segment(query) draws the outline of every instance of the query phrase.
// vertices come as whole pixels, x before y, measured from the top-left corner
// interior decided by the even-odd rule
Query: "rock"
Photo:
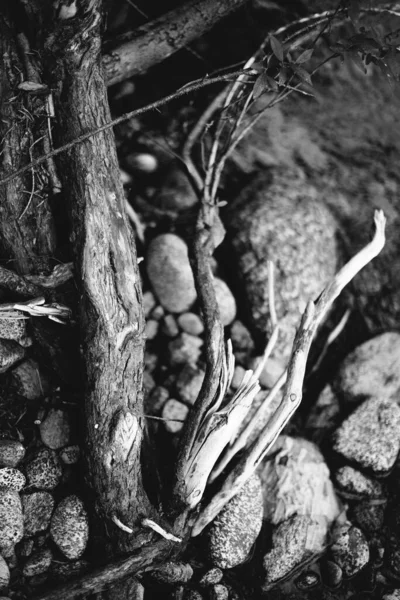
[[[60,458],[64,464],[69,465],[75,464],[79,461],[80,455],[80,449],[78,445],[73,445],[63,448],[63,449],[60,453]]]
[[[88,539],[88,517],[82,500],[75,495],[71,495],[63,499],[56,508],[51,519],[50,532],[52,538],[54,542],[65,556],[71,560],[79,558],[85,550]]]
[[[206,534],[206,546],[209,559],[213,565],[223,569],[228,569],[239,565],[246,561],[251,549],[257,538],[261,529],[263,514],[261,487],[259,478],[254,474],[234,498],[230,500],[210,525]]]
[[[193,570],[189,563],[178,561],[168,561],[163,563],[161,567],[152,570],[151,574],[151,578],[160,583],[173,584],[189,581],[193,576]]]
[[[239,365],[235,366],[235,367],[231,383],[231,387],[233,390],[237,390],[240,386],[243,380],[246,370],[241,366]]]
[[[338,469],[335,475],[336,483],[342,493],[348,494],[351,497],[374,499],[381,499],[385,497],[382,484],[378,481],[367,476],[350,466],[347,465]]]
[[[147,291],[143,293],[143,298],[142,302],[144,314],[145,318],[147,319],[155,306],[156,306],[156,300],[152,292],[151,291]]]
[[[320,583],[320,579],[317,573],[313,571],[309,570],[304,572],[296,579],[295,584],[297,588],[301,591],[307,591],[316,587]]]
[[[346,523],[335,528],[333,535],[335,541],[330,548],[330,553],[335,563],[341,567],[344,577],[351,577],[355,575],[368,563],[370,555],[369,551],[369,547],[364,535],[361,530]]]
[[[254,349],[254,342],[251,335],[249,331],[241,321],[235,320],[232,325],[230,331],[230,335],[232,343],[233,351],[243,353],[247,355],[252,353]]]
[[[67,445],[70,439],[70,432],[71,428],[70,423],[70,415],[66,411],[58,409],[52,408],[48,411],[46,418],[41,423],[39,428],[42,442],[48,447],[54,450],[60,449]]]
[[[0,340],[0,373],[4,373],[12,367],[18,362],[25,356],[25,349],[16,342],[9,340]]]
[[[46,448],[41,448],[26,462],[26,473],[29,485],[36,488],[44,490],[53,490],[58,484],[62,475],[62,468],[57,455],[53,450]]]
[[[29,494],[23,494],[21,498],[22,502],[24,519],[24,536],[32,536],[47,529],[50,523],[51,516],[54,508],[54,499],[50,493],[42,491]]]
[[[136,174],[149,174],[155,172],[158,168],[158,160],[153,154],[141,152],[135,152],[127,155],[124,159],[124,163],[126,167],[131,173]]]
[[[45,392],[41,376],[39,372],[39,366],[34,360],[28,359],[13,369],[11,373],[13,386],[16,392],[20,395],[29,400],[35,400],[43,396]]]
[[[234,320],[236,316],[236,311],[237,311],[235,299],[231,291],[225,282],[218,277],[214,277],[213,282],[221,321],[224,327],[230,325]]]
[[[24,538],[20,543],[18,548],[19,554],[19,555],[25,558],[26,558],[31,555],[34,547],[34,540],[32,539],[28,539],[24,537]],[[25,532],[24,530],[24,534],[25,536]]]
[[[186,174],[181,169],[174,166],[168,170],[159,191],[155,196],[153,200],[154,204],[159,208],[163,210],[174,211],[181,211],[192,207],[198,203],[198,198]]]
[[[18,492],[22,490],[26,482],[25,476],[18,470],[14,468],[10,467],[0,468],[0,488],[2,487],[14,490]]]
[[[164,405],[162,411],[162,418],[165,419],[164,423],[165,429],[169,432],[174,434],[179,432],[182,428],[189,411],[188,407],[180,402],[174,399],[169,399]]]
[[[183,368],[179,374],[176,382],[176,386],[179,397],[182,401],[192,405],[195,403],[201,388],[206,373],[201,369],[188,364],[183,367]]]
[[[260,385],[265,388],[270,389],[273,387],[283,373],[286,367],[285,361],[271,357],[267,361],[260,375],[259,380]],[[250,369],[255,370],[259,363],[262,357],[256,357],[250,364]]]
[[[337,260],[334,219],[322,200],[316,188],[307,184],[304,176],[299,170],[284,168],[275,168],[259,175],[246,187],[232,204],[227,214],[227,231],[235,256],[235,262],[251,327],[258,340],[263,343],[271,330],[268,293],[268,260],[275,262],[275,304],[281,327],[279,339],[274,351],[274,356],[286,360],[290,355],[294,335],[307,302],[317,297],[336,272]]]
[[[152,373],[156,368],[158,364],[158,355],[154,353],[150,352],[146,350],[145,353],[144,358],[145,368],[148,373]]]
[[[278,450],[272,461],[269,456],[263,461],[258,469],[258,473],[261,479],[264,498],[264,518],[276,525],[294,515],[310,517],[325,525],[325,534],[340,514],[341,508],[330,479],[330,473],[324,459],[317,446],[308,440],[286,436],[280,436]]]
[[[169,356],[169,363],[171,367],[188,364],[195,365],[200,357],[203,341],[200,337],[193,336],[183,332],[175,339],[168,344]]]
[[[14,310],[8,311],[9,316],[6,318],[0,318],[0,339],[5,340],[12,340],[19,343],[22,346],[30,345],[26,330],[26,325],[29,320],[23,313],[22,311]]]
[[[155,339],[158,333],[159,327],[159,322],[155,320],[151,319],[150,319],[146,321],[145,332],[145,336],[147,340],[151,340]]]
[[[292,575],[293,571],[308,560],[322,552],[325,547],[327,535],[326,524],[321,520],[313,520],[310,516],[300,515],[293,515],[288,519],[279,524],[273,533],[272,540],[272,549],[264,556],[263,565],[265,573],[262,587],[263,591],[267,591],[280,581],[285,579]]]
[[[54,561],[51,566],[51,572],[55,580],[64,582],[69,580],[74,577],[81,575],[89,569],[89,562],[82,560],[78,560],[73,562],[67,562],[63,563],[59,561]]]
[[[157,321],[160,321],[163,317],[165,314],[164,308],[160,305],[157,305],[153,310],[151,313],[151,318]]]
[[[23,536],[23,521],[22,506],[19,494],[14,490],[4,488],[0,488],[0,553],[4,556],[9,556],[17,542],[21,540]]]
[[[196,314],[191,312],[187,312],[178,316],[177,322],[182,331],[195,336],[198,336],[202,334],[204,330],[204,326],[202,321],[200,317]]]
[[[369,398],[392,399],[400,404],[400,334],[395,332],[387,332],[371,339],[358,347],[344,359],[333,382],[334,391],[348,403],[361,401]]]
[[[340,402],[329,384],[322,391],[316,402],[311,409],[306,422],[305,429],[308,435],[315,443],[319,443],[328,438],[340,423]]]
[[[329,587],[333,588],[337,588],[341,584],[343,577],[343,572],[340,566],[333,561],[329,560],[324,557],[320,562],[320,566],[321,576],[324,584]]]
[[[148,248],[146,263],[147,273],[153,289],[161,304],[165,309],[173,313],[181,313],[187,311],[197,298],[192,270],[189,262],[187,246],[183,240],[174,234],[162,234],[151,241]]]
[[[164,335],[170,338],[172,338],[176,337],[179,333],[179,329],[176,321],[173,315],[169,314],[165,316],[164,316],[162,328]]]
[[[168,389],[162,386],[156,386],[152,391],[145,401],[145,414],[156,415],[160,414],[162,408],[168,399],[169,397],[169,393]]]
[[[395,462],[400,448],[400,407],[393,401],[374,398],[366,401],[353,412],[340,426],[335,432],[333,449],[349,461],[355,463],[363,469],[371,470],[377,475],[386,475]]]
[[[210,600],[228,600],[229,598],[229,592],[227,587],[221,584],[217,584],[212,587],[210,594]]]
[[[391,592],[387,594],[385,594],[382,598],[382,600],[400,600],[400,589],[396,589]]]
[[[210,569],[201,577],[198,584],[205,587],[219,583],[222,579],[223,578],[223,574],[222,570],[217,567],[215,567]]]
[[[23,572],[24,576],[28,577],[32,577],[43,573],[47,571],[50,567],[52,560],[53,556],[52,552],[49,548],[45,548],[37,551],[32,554],[28,559],[25,564],[23,568]]]
[[[0,554],[0,590],[4,590],[3,589],[8,587],[10,579],[10,573],[9,568],[6,562],[2,556]]]
[[[18,441],[14,440],[9,440],[5,439],[0,441],[0,467],[16,467],[21,461],[24,457],[25,453],[25,449],[23,445]]]
[[[357,503],[352,508],[349,513],[349,517],[352,523],[358,525],[365,535],[369,538],[379,534],[382,530],[384,524],[384,520],[386,505],[386,503],[383,499],[380,504],[372,503],[370,499]]]

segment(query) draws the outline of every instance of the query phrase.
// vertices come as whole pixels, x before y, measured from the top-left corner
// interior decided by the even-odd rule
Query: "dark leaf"
[[[312,48],[308,49],[307,49],[303,52],[300,55],[296,60],[297,65],[298,64],[301,64],[306,62],[309,61],[313,53],[314,49]]]
[[[258,77],[255,82],[253,89],[253,95],[254,99],[256,99],[260,97],[268,88],[269,90],[269,78],[266,74],[265,72],[258,76]]]
[[[350,63],[354,64],[358,70],[361,70],[364,74],[366,73],[366,69],[365,65],[358,52],[356,51],[348,51],[346,52],[345,53],[345,60]]]
[[[279,85],[283,85],[286,83],[290,76],[290,72],[288,68],[287,67],[283,67],[280,71],[279,73],[279,77],[278,81]]]
[[[272,91],[278,91],[278,85],[277,83],[272,77],[268,76],[267,77],[269,86]]]
[[[274,54],[278,59],[282,63],[284,59],[284,51],[283,47],[281,43],[278,39],[271,35],[269,37],[270,40],[271,48]]]
[[[311,76],[308,72],[307,70],[302,67],[298,66],[297,65],[294,69],[295,74],[303,81],[308,84],[312,86]]]

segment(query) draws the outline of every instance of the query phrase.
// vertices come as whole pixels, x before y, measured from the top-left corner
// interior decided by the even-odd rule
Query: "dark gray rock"
[[[177,392],[181,400],[189,404],[193,405],[198,397],[204,378],[205,372],[201,369],[188,364],[182,370],[179,374],[176,383]]]
[[[210,569],[201,577],[198,584],[205,587],[219,583],[222,579],[223,578],[223,574],[222,570],[217,567],[215,567]]]
[[[305,178],[300,171],[283,168],[278,168],[259,175],[243,190],[228,212],[226,223],[229,238],[235,254],[235,263],[240,281],[244,288],[245,302],[250,325],[259,340],[264,340],[271,331],[270,326],[268,291],[268,260],[272,260],[276,266],[275,304],[281,327],[279,340],[274,353],[276,357],[287,358],[290,354],[295,331],[307,302],[317,297],[335,273],[337,265],[337,255],[335,237],[335,223],[331,213],[325,206],[316,189],[306,183]]]
[[[54,450],[62,448],[68,444],[70,439],[71,426],[69,413],[63,410],[52,408],[48,412],[46,418],[40,423],[40,434],[42,442],[48,447]]]
[[[10,467],[0,468],[0,488],[3,487],[14,490],[18,492],[21,491],[25,484],[26,480],[24,475],[18,470],[14,468]]]
[[[58,457],[55,451],[47,448],[41,448],[26,462],[26,473],[29,485],[35,488],[46,490],[53,490],[58,484],[62,475],[62,468]]]
[[[170,211],[181,211],[192,207],[198,203],[198,198],[186,174],[180,168],[173,167],[168,170],[159,190],[151,201],[160,209]]]
[[[229,569],[241,564],[248,558],[249,553],[259,534],[261,529],[263,514],[261,487],[259,478],[254,474],[234,498],[228,503],[211,524],[206,533],[206,543],[208,556],[212,564],[223,569]]]
[[[18,492],[10,489],[0,488],[0,553],[4,556],[9,556],[12,552],[15,544],[21,540],[23,536],[23,517],[21,500]]]
[[[50,568],[53,556],[52,551],[48,548],[43,548],[33,553],[28,559],[25,564],[23,568],[23,574],[27,577],[32,577],[41,574],[45,572]]]
[[[25,349],[16,342],[9,340],[0,340],[0,373],[4,373],[22,359],[25,355]]]
[[[50,523],[51,516],[54,508],[54,499],[50,493],[43,491],[25,494],[21,497],[22,501],[24,518],[24,536],[32,536],[47,529]]]
[[[368,563],[370,555],[368,543],[362,531],[356,527],[346,524],[337,527],[333,532],[334,542],[330,549],[330,553],[335,563],[340,566],[345,577],[351,577],[355,575]]]
[[[359,346],[344,359],[333,382],[333,387],[337,394],[347,402],[359,402],[368,398],[393,399],[400,404],[400,334],[395,332],[387,332],[371,339]]]
[[[78,560],[71,562],[67,562],[53,561],[51,565],[51,573],[55,580],[64,582],[69,580],[74,577],[81,575],[86,572],[89,568],[89,563],[84,560]]]
[[[50,532],[52,539],[61,551],[68,559],[73,560],[81,557],[86,547],[89,533],[88,522],[88,517],[82,500],[75,495],[71,495],[63,499],[57,506],[51,519]]]
[[[146,266],[148,276],[154,291],[159,301],[165,309],[173,313],[181,313],[187,311],[197,298],[192,270],[189,261],[187,244],[180,238],[173,234],[162,234],[151,241],[148,248]]]
[[[29,400],[35,400],[41,397],[46,393],[47,387],[47,383],[40,373],[38,364],[33,359],[28,359],[23,362],[13,369],[11,373],[13,387],[18,394]]]
[[[75,464],[79,461],[80,455],[81,454],[80,449],[78,445],[71,445],[73,446],[68,446],[64,448],[63,449],[60,453],[60,456],[59,454],[61,460],[64,464],[69,465]]]
[[[262,587],[263,591],[267,591],[281,580],[288,578],[295,569],[305,562],[321,553],[325,548],[327,537],[327,532],[326,525],[321,520],[317,521],[308,516],[300,516],[294,515],[283,522],[274,530],[272,540],[272,549],[265,555],[263,560],[264,576]]]
[[[333,449],[348,460],[357,464],[363,469],[371,470],[378,475],[385,475],[395,463],[400,447],[400,408],[393,400],[382,400],[374,398],[366,401],[353,412],[341,425],[335,432]]]
[[[5,439],[0,441],[0,467],[16,467],[20,463],[23,458],[25,454],[25,449],[23,445],[18,441],[14,440],[9,440]]]
[[[384,519],[386,507],[386,503],[383,499],[381,503],[372,502],[369,500],[355,504],[349,512],[349,517],[353,523],[357,525],[364,533],[369,538],[379,534],[382,530],[384,523]]]

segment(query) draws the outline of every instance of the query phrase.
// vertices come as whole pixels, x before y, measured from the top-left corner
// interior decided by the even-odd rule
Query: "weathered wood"
[[[113,133],[110,129],[73,148],[60,158],[59,165],[71,220],[72,239],[78,283],[81,292],[80,321],[86,390],[85,413],[87,476],[99,513],[105,520],[109,533],[119,540],[119,551],[139,546],[149,539],[149,533],[139,531],[139,518],[150,515],[152,510],[142,486],[140,459],[143,419],[142,374],[143,370],[144,322],[141,304],[141,289],[134,240],[128,226],[124,208],[124,194],[120,179]],[[101,0],[80,0],[75,3],[61,2],[52,18],[52,30],[47,40],[45,60],[49,83],[53,90],[57,122],[56,136],[58,146],[110,120],[107,98],[100,57]],[[137,535],[128,534],[114,524],[115,516],[122,523],[135,531]]]

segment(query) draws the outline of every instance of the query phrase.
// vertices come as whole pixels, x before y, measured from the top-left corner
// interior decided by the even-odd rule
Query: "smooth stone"
[[[169,356],[169,364],[173,367],[187,364],[196,365],[201,353],[201,348],[203,344],[203,340],[200,338],[183,332],[168,344]]]
[[[358,526],[369,539],[381,533],[383,529],[385,512],[387,503],[383,500],[380,504],[372,503],[370,499],[363,501],[355,504],[348,513],[352,523]]]
[[[359,402],[369,398],[392,399],[400,404],[400,334],[395,332],[387,332],[373,338],[359,346],[344,359],[332,384],[337,395],[348,403],[353,402]]]
[[[136,152],[127,155],[124,159],[124,162],[128,170],[133,173],[138,173],[149,174],[155,172],[158,168],[158,160],[153,154],[140,152],[141,153]]]
[[[19,494],[14,490],[3,488],[0,489],[0,552],[5,556],[10,556],[16,543],[22,539],[24,531],[23,524],[23,517],[21,500]]]
[[[381,400],[377,398],[372,398],[364,402],[339,426],[334,435],[333,449],[351,462],[355,463],[363,469],[370,470],[377,475],[386,475],[395,463],[400,447],[400,407],[392,400]]]
[[[10,571],[7,563],[4,558],[0,555],[0,590],[4,590],[3,589],[8,587],[10,580]],[[0,599],[1,600],[1,596]]]
[[[217,584],[213,586],[210,592],[210,600],[228,600],[229,598],[229,592],[227,587],[221,584]]]
[[[0,373],[4,373],[12,367],[18,362],[25,356],[25,349],[20,345],[18,343],[11,340],[4,340],[0,339]]]
[[[47,387],[47,382],[44,386],[44,380],[40,373],[38,364],[33,359],[28,359],[20,364],[11,371],[12,382],[15,390],[18,394],[29,400],[36,400],[43,396]]]
[[[205,541],[208,558],[213,565],[222,569],[228,569],[239,565],[246,561],[253,546],[261,530],[263,515],[263,505],[260,479],[254,474],[246,483],[235,497],[230,500],[210,525],[205,535]]]
[[[187,406],[177,400],[173,399],[169,399],[164,405],[162,411],[162,417],[165,421],[164,422],[165,429],[170,433],[177,434],[183,427],[184,421],[186,420],[189,410]]]
[[[280,327],[279,338],[273,353],[275,357],[287,360],[291,352],[293,340],[308,300],[316,299],[335,274],[337,265],[336,225],[334,218],[317,189],[306,182],[305,175],[298,168],[278,167],[260,173],[243,189],[227,211],[225,224],[234,255],[232,259],[238,274],[238,284],[242,287],[244,296],[243,307],[248,315],[248,322],[258,342],[264,343],[271,333],[269,304],[268,261],[272,260],[275,265],[275,305]]]
[[[69,465],[75,464],[79,461],[81,453],[80,449],[78,445],[66,446],[59,454],[61,460],[64,464]]]
[[[168,314],[164,316],[162,326],[162,331],[164,335],[170,338],[175,338],[179,333],[179,328],[176,320],[173,315],[169,314]]]
[[[25,486],[26,480],[25,476],[18,470],[12,467],[5,467],[0,469],[0,487],[3,487],[14,490],[18,492]]]
[[[308,440],[286,436],[280,436],[274,458],[267,457],[260,465],[257,471],[261,479],[264,501],[264,518],[276,525],[294,515],[306,516],[325,524],[326,534],[341,512],[341,507],[330,478],[330,473],[323,456],[317,446]]]
[[[239,320],[235,320],[232,324],[230,331],[230,337],[232,342],[233,352],[244,352],[250,354],[254,349],[254,342],[250,332],[246,326]]]
[[[223,579],[223,572],[219,567],[214,567],[207,570],[204,574],[199,581],[199,585],[206,587],[217,584]]]
[[[286,366],[285,362],[279,359],[272,357],[270,357],[267,361],[259,376],[259,382],[262,387],[269,389],[273,387],[285,370]],[[255,370],[256,369],[263,357],[256,357],[250,364],[250,369]]]
[[[148,248],[146,263],[147,273],[155,294],[163,307],[171,313],[183,313],[191,307],[197,296],[194,284],[193,274],[189,260],[187,244],[175,234],[161,234],[151,241]]]
[[[186,174],[179,168],[174,166],[168,170],[161,184],[160,189],[153,199],[153,203],[160,209],[170,211],[181,211],[192,207],[198,203],[198,198]]]
[[[52,408],[48,411],[46,418],[41,423],[39,429],[42,442],[48,447],[54,450],[60,449],[69,444],[71,428],[69,413],[64,410]]]
[[[234,390],[238,389],[242,383],[246,371],[242,366],[238,365],[236,365],[234,371],[230,387]]]
[[[201,335],[204,331],[204,326],[201,318],[197,314],[190,312],[186,312],[179,315],[177,320],[178,324],[182,331],[192,335],[197,336]]]
[[[235,299],[231,291],[227,285],[222,279],[215,277],[213,283],[221,321],[224,327],[229,326],[235,319],[237,310],[236,303]]]
[[[168,389],[162,386],[156,386],[145,400],[145,413],[152,415],[157,415],[161,412],[162,408],[168,399],[170,395]]]
[[[149,290],[143,293],[142,304],[145,318],[147,319],[152,311],[156,305],[156,300],[153,293]]]
[[[50,523],[51,516],[53,512],[55,502],[53,497],[50,493],[43,491],[28,494],[24,494],[21,496],[23,509],[24,521],[24,536],[32,536],[47,529]]]
[[[12,340],[21,344],[21,346],[25,346],[27,338],[28,338],[26,328],[29,318],[27,318],[22,311],[14,310],[9,310],[10,316],[9,318],[0,317],[0,339],[7,340]]]
[[[194,404],[198,396],[202,386],[206,371],[188,364],[183,367],[183,368],[179,374],[176,383],[176,387],[179,397],[182,401],[192,405]]]
[[[52,551],[48,548],[44,548],[37,551],[32,554],[27,560],[23,568],[23,572],[24,576],[28,577],[32,577],[41,574],[45,572],[50,568],[53,557]]]
[[[0,441],[0,466],[5,467],[16,467],[21,461],[25,455],[25,449],[21,442],[14,440],[9,440],[5,439]]]
[[[146,321],[145,330],[145,336],[147,340],[154,340],[156,337],[158,333],[159,327],[159,322],[155,320],[151,319],[150,319]]]
[[[327,530],[325,520],[314,520],[312,517],[304,515],[292,515],[291,517],[280,523],[274,531],[272,537],[272,549],[265,555],[263,560],[264,576],[262,586],[264,592],[268,591],[280,581],[289,577],[294,570],[313,556],[322,552],[326,545],[327,537]]]
[[[56,452],[47,448],[41,448],[30,458],[28,460],[26,464],[26,473],[29,485],[35,488],[46,490],[53,490],[58,484],[62,475],[62,468]]]
[[[370,555],[368,543],[362,531],[356,527],[346,524],[335,528],[333,535],[334,542],[330,549],[330,553],[335,563],[341,567],[344,577],[352,577],[358,573],[369,561]]]
[[[68,559],[73,560],[81,557],[86,547],[89,535],[88,516],[82,500],[75,495],[71,495],[63,499],[57,506],[51,518],[50,533],[54,542],[61,551]]]

